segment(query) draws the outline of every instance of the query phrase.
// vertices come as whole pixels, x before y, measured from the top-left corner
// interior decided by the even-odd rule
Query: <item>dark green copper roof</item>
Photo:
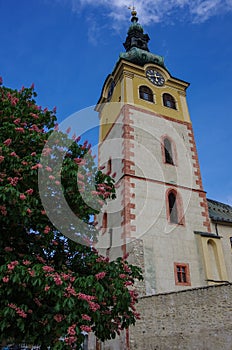
[[[164,59],[162,56],[156,55],[147,51],[140,49],[136,47],[132,47],[128,52],[122,52],[119,57],[126,60],[139,65],[142,66],[147,63],[152,63],[157,64],[164,67]]]
[[[126,40],[124,44],[123,44],[127,52],[120,53],[119,57],[126,60],[141,66],[144,66],[144,64],[151,63],[157,64],[164,67],[164,57],[149,52],[148,43],[150,39],[148,34],[144,34],[143,27],[138,23],[138,19],[137,14],[134,8],[133,8],[131,13],[132,15],[131,21],[132,23],[129,28],[127,34]]]
[[[209,215],[212,220],[217,222],[232,223],[232,206],[214,200],[208,199],[207,198],[209,213]]]

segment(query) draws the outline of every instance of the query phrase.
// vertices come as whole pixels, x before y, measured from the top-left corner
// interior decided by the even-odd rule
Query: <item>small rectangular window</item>
[[[191,284],[190,279],[189,264],[185,263],[174,263],[174,270],[175,280],[175,284],[178,285],[190,286]]]

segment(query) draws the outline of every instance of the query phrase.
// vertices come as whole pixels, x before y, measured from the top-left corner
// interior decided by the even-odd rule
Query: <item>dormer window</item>
[[[152,91],[149,87],[145,86],[140,86],[139,89],[139,96],[142,100],[143,99],[147,101],[154,102],[153,96],[153,92]]]
[[[173,96],[167,93],[164,93],[163,96],[163,105],[169,108],[176,109],[176,104],[175,100]]]

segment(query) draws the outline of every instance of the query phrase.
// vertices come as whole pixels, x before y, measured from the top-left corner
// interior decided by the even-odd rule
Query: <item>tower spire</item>
[[[133,1],[133,6],[131,7],[129,7],[127,8],[131,10],[131,17],[132,15],[131,22],[133,23],[137,23],[138,21],[137,12],[134,6],[134,3]]]
[[[138,19],[136,10],[135,9],[134,4],[133,6],[128,8],[131,10],[131,20],[132,24],[130,26],[128,30],[127,37],[125,43],[123,44],[127,52],[131,50],[131,49],[135,47],[146,51],[149,51],[148,46],[148,42],[150,39],[148,35],[144,33],[143,27],[138,23]]]
[[[119,57],[134,63],[142,66],[147,63],[154,63],[164,67],[164,60],[162,56],[159,56],[149,52],[148,43],[150,39],[148,34],[144,34],[143,28],[138,21],[137,12],[135,8],[133,3],[133,7],[128,7],[131,11],[131,24],[128,30],[126,40],[123,44],[124,48],[125,48],[126,52],[120,53]]]

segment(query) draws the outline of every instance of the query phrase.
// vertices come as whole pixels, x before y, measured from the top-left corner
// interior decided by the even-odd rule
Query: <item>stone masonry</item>
[[[137,321],[135,326],[130,328],[129,334],[130,340],[130,350],[197,350],[232,350],[232,284],[224,284],[181,291],[142,297],[139,302],[137,309],[141,316],[141,320]]]

